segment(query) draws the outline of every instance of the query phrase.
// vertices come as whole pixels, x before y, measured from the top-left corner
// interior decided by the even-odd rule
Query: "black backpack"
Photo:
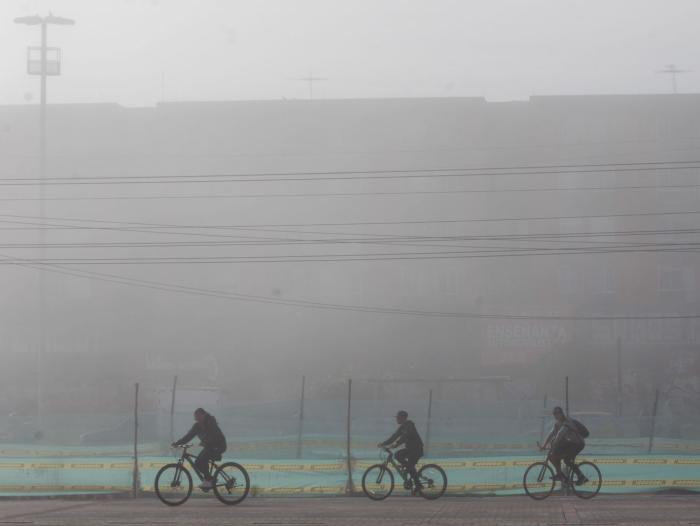
[[[571,419],[573,425],[577,433],[584,439],[589,437],[590,433],[586,426],[582,423],[579,421],[575,419]]]

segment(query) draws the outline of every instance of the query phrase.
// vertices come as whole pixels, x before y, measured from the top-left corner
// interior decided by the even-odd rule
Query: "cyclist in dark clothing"
[[[387,447],[395,448],[403,444],[404,448],[395,453],[395,457],[406,469],[413,481],[415,490],[422,487],[416,471],[416,465],[418,461],[424,454],[424,449],[423,442],[413,422],[409,420],[407,412],[402,410],[397,413],[396,418],[399,428],[386,440],[378,445],[381,447]]]
[[[208,463],[212,460],[216,461],[221,460],[223,454],[227,448],[226,438],[219,427],[215,417],[201,408],[197,408],[194,413],[195,423],[191,428],[183,437],[172,444],[173,447],[183,445],[191,441],[195,436],[198,437],[203,448],[197,457],[194,464],[197,471],[201,474],[203,481],[199,487],[203,490],[210,490],[213,486],[213,482]]]
[[[562,472],[561,465],[562,459],[577,477],[576,484],[581,485],[588,481],[575,463],[576,456],[585,448],[585,441],[579,432],[576,422],[565,415],[562,407],[556,407],[552,410],[555,421],[554,427],[546,439],[542,449],[550,448],[550,459],[556,470],[555,480],[563,481],[565,477]]]

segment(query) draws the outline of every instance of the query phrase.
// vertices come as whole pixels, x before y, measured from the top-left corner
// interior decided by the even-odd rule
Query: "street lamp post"
[[[39,50],[40,57],[38,61],[32,59],[32,52],[37,49],[29,46],[27,56],[27,74],[40,76],[40,131],[39,135],[40,211],[41,222],[40,231],[40,262],[45,260],[45,231],[43,223],[45,218],[45,182],[47,167],[46,91],[48,75],[60,75],[60,50],[56,48],[49,48],[47,44],[47,29],[49,24],[60,25],[75,25],[74,20],[55,16],[51,13],[47,16],[42,17],[38,15],[15,18],[15,23],[33,26],[39,25],[41,29],[41,44]],[[39,324],[40,338],[37,363],[37,416],[38,424],[41,425],[43,418],[43,364],[46,347],[46,332],[45,328],[46,312],[45,274],[43,270],[39,270]],[[49,68],[48,54],[51,49],[55,55],[55,60],[51,62],[51,68]]]

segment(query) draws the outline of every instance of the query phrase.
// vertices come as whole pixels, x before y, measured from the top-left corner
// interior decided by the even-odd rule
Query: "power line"
[[[49,197],[44,199],[48,201],[89,201],[112,200],[174,200],[213,199],[252,199],[275,198],[298,198],[335,197],[339,198],[350,197],[383,197],[421,195],[446,195],[479,194],[526,193],[551,192],[596,191],[647,190],[659,190],[700,188],[700,184],[681,184],[679,185],[641,185],[619,186],[563,187],[523,188],[453,190],[428,190],[406,191],[368,192],[300,193],[289,193],[223,194],[175,195],[95,196],[61,197]],[[40,199],[36,197],[3,197],[0,201],[18,202],[25,201],[36,201]]]
[[[215,225],[180,225],[139,222],[55,217],[45,217],[49,220],[140,226],[157,229],[158,233],[165,232],[169,229],[198,230],[249,230],[264,231],[269,228],[360,226],[395,225],[440,224],[456,224],[476,222],[502,222],[564,220],[605,218],[640,217],[658,217],[680,215],[698,215],[700,211],[668,211],[664,212],[643,212],[604,214],[590,214],[559,216],[525,216],[513,217],[419,220],[381,221],[333,222],[319,223],[275,223],[253,224]],[[100,230],[104,229],[111,230],[115,228],[85,226],[81,225],[61,225],[57,226],[42,222],[51,229]],[[0,217],[25,218],[38,218],[36,216],[0,214]],[[18,221],[1,220],[1,222],[24,224],[37,224]],[[280,230],[278,232],[296,233],[296,231]],[[31,230],[46,227],[40,226]]]
[[[566,316],[528,315],[493,314],[429,311],[326,303],[301,300],[284,299],[191,287],[180,285],[132,278],[106,273],[75,269],[54,265],[23,263],[13,263],[19,266],[67,275],[155,290],[174,292],[239,301],[282,305],[323,310],[350,311],[377,314],[403,315],[417,317],[467,319],[489,319],[567,321],[603,321],[626,320],[659,320],[700,319],[700,315],[695,314],[683,315],[639,316]],[[8,258],[8,256],[0,255],[0,257]]]
[[[150,223],[124,222],[87,219],[71,219],[61,218],[69,221],[107,224],[112,225],[136,225],[150,227],[146,228],[106,226],[62,225],[51,224],[48,230],[57,229],[85,230],[90,231],[129,232],[200,237],[222,239],[251,240],[250,244],[291,244],[309,242],[307,238],[289,238],[236,235],[219,233],[190,231],[159,230],[164,227],[175,228],[186,228],[188,225],[166,225]],[[573,237],[602,237],[622,235],[628,236],[667,234],[683,234],[694,233],[692,229],[676,229],[672,230],[654,230],[610,231],[594,233],[552,233],[496,235],[442,236],[443,240],[454,241],[490,240],[494,241],[531,239],[552,242],[552,238]],[[355,233],[263,228],[247,228],[231,227],[231,229],[259,232],[269,232],[289,234],[336,236],[358,236],[368,241],[356,240],[356,244],[376,244],[418,246],[432,246],[422,243],[427,239],[432,241],[431,237],[410,235]],[[0,220],[0,222],[6,222],[33,225],[39,225],[25,228],[48,228],[46,223]],[[462,245],[450,245],[440,244],[435,246],[441,248],[466,248]],[[318,240],[318,244],[331,244],[338,238]],[[603,244],[605,241],[582,241],[577,238],[577,243]],[[622,247],[626,244],[618,241],[609,244]],[[12,215],[6,217],[33,218],[37,216],[22,216]],[[439,235],[435,240],[441,240]]]
[[[615,163],[587,163],[565,164],[527,165],[464,167],[426,168],[355,170],[305,171],[275,172],[251,172],[245,173],[216,175],[223,177],[240,177],[273,176],[277,177],[305,175],[359,175],[382,174],[424,173],[460,172],[475,171],[480,172],[487,171],[534,170],[592,168],[625,167],[654,167],[651,169],[664,169],[665,165],[675,166],[680,165],[695,165],[700,164],[700,160],[672,160],[670,161],[658,161]],[[170,176],[154,176],[155,178],[172,177],[186,178],[191,177],[209,177],[213,175],[197,175],[193,176],[183,175],[172,175]],[[93,179],[96,177],[60,177],[55,180]],[[122,178],[137,179],[142,176],[105,176],[105,178]],[[38,180],[38,178],[13,178],[0,180]]]
[[[411,261],[441,259],[485,258],[527,256],[548,256],[635,253],[692,252],[699,251],[700,243],[678,243],[671,246],[652,247],[646,246],[636,247],[632,246],[612,247],[564,247],[548,248],[544,247],[526,248],[488,248],[468,251],[365,253],[341,254],[320,254],[257,256],[159,257],[86,258],[16,258],[4,264],[24,263],[47,264],[94,265],[111,265],[138,264],[142,265],[165,264],[226,264],[249,263],[298,263],[407,260]]]
[[[263,238],[256,240],[230,241],[167,241],[147,242],[137,241],[115,242],[94,242],[28,243],[19,242],[7,243],[0,243],[0,249],[31,249],[43,246],[50,249],[81,248],[146,248],[217,247],[301,245],[366,244],[408,244],[403,241],[408,240],[419,246],[430,246],[425,243],[438,242],[477,241],[501,241],[524,242],[613,244],[617,246],[627,246],[630,242],[610,241],[600,241],[598,237],[616,237],[674,235],[700,234],[700,229],[670,229],[672,230],[610,231],[518,234],[508,235],[463,235],[441,236],[396,236],[388,235],[372,239],[362,238],[285,239]],[[634,246],[661,246],[669,243],[650,242],[634,243]],[[449,247],[443,244],[434,246]],[[595,240],[580,238],[596,238]]]
[[[43,181],[35,178],[0,178],[0,186],[32,186],[41,184],[54,185],[100,185],[145,184],[202,183],[245,182],[321,181],[326,180],[369,180],[458,177],[490,177],[494,176],[555,175],[598,173],[605,173],[690,170],[700,168],[700,161],[675,161],[664,163],[634,163],[599,165],[560,165],[566,170],[559,170],[557,166],[493,168],[483,168],[478,171],[474,168],[415,169],[395,170],[334,171],[320,172],[281,172],[238,174],[149,175],[143,176],[56,177],[47,178]]]

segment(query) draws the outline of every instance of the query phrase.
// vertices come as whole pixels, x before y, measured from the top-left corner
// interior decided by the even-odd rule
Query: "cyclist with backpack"
[[[556,470],[555,480],[560,481],[564,481],[565,477],[561,469],[562,459],[577,477],[575,484],[580,485],[585,484],[588,480],[575,464],[576,456],[585,448],[585,440],[589,435],[588,429],[580,422],[565,415],[564,410],[560,407],[553,408],[553,415],[555,419],[554,426],[541,449],[551,448],[549,457]]]

